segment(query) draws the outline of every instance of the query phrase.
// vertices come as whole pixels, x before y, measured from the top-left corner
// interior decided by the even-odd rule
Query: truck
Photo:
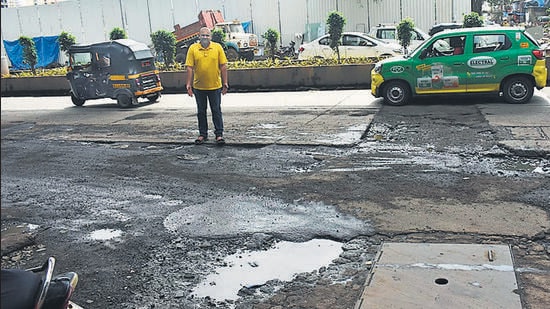
[[[242,23],[237,20],[231,21],[225,21],[220,10],[203,10],[198,15],[198,21],[183,27],[178,24],[175,25],[173,33],[176,38],[176,62],[185,63],[187,53],[189,46],[199,40],[199,30],[203,27],[207,27],[212,30],[217,29],[222,29],[225,34],[225,48],[226,55],[229,61],[234,61],[240,59],[253,60],[255,54],[258,50],[258,39],[255,34],[245,33]]]

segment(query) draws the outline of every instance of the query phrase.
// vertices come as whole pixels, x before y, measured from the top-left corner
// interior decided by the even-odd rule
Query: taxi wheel
[[[131,96],[127,94],[123,93],[117,96],[117,103],[120,107],[125,108],[132,106],[133,101]]]
[[[519,76],[517,77],[513,77],[507,80],[506,81],[503,86],[503,95],[506,102],[511,103],[520,104],[528,102],[532,98],[534,91],[534,86],[532,82],[528,78]]]
[[[410,89],[406,83],[401,81],[390,81],[384,88],[383,94],[384,102],[390,105],[400,106],[401,105],[405,105],[411,97],[411,93]]]

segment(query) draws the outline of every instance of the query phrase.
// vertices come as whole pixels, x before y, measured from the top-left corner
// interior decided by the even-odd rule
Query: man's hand
[[[191,85],[187,85],[186,87],[188,95],[191,97],[193,97],[193,93]]]
[[[227,92],[229,88],[228,84],[226,83],[224,83],[222,87],[222,93],[224,96]]]

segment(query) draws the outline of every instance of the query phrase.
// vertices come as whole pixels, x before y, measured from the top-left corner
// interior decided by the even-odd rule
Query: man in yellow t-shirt
[[[197,107],[197,114],[199,129],[199,135],[194,144],[202,144],[208,139],[207,105],[209,101],[212,119],[215,128],[214,133],[216,137],[216,143],[221,144],[225,143],[223,136],[223,119],[221,109],[221,94],[225,95],[228,91],[227,66],[227,59],[222,46],[215,42],[211,42],[211,32],[209,28],[204,27],[199,30],[200,41],[191,45],[188,51],[185,65],[187,68],[187,80],[186,87],[188,95],[192,97],[195,96]]]

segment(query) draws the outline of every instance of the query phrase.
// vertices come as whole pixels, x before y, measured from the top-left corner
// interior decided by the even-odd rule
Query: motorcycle
[[[280,46],[279,50],[276,53],[275,57],[279,59],[291,58],[295,58],[296,57],[295,48],[295,42],[291,40],[288,46]]]
[[[78,280],[78,276],[75,272],[70,272],[54,276],[55,258],[51,257],[41,266],[25,270],[19,269],[1,269],[1,309],[84,309],[69,300],[76,287]]]

